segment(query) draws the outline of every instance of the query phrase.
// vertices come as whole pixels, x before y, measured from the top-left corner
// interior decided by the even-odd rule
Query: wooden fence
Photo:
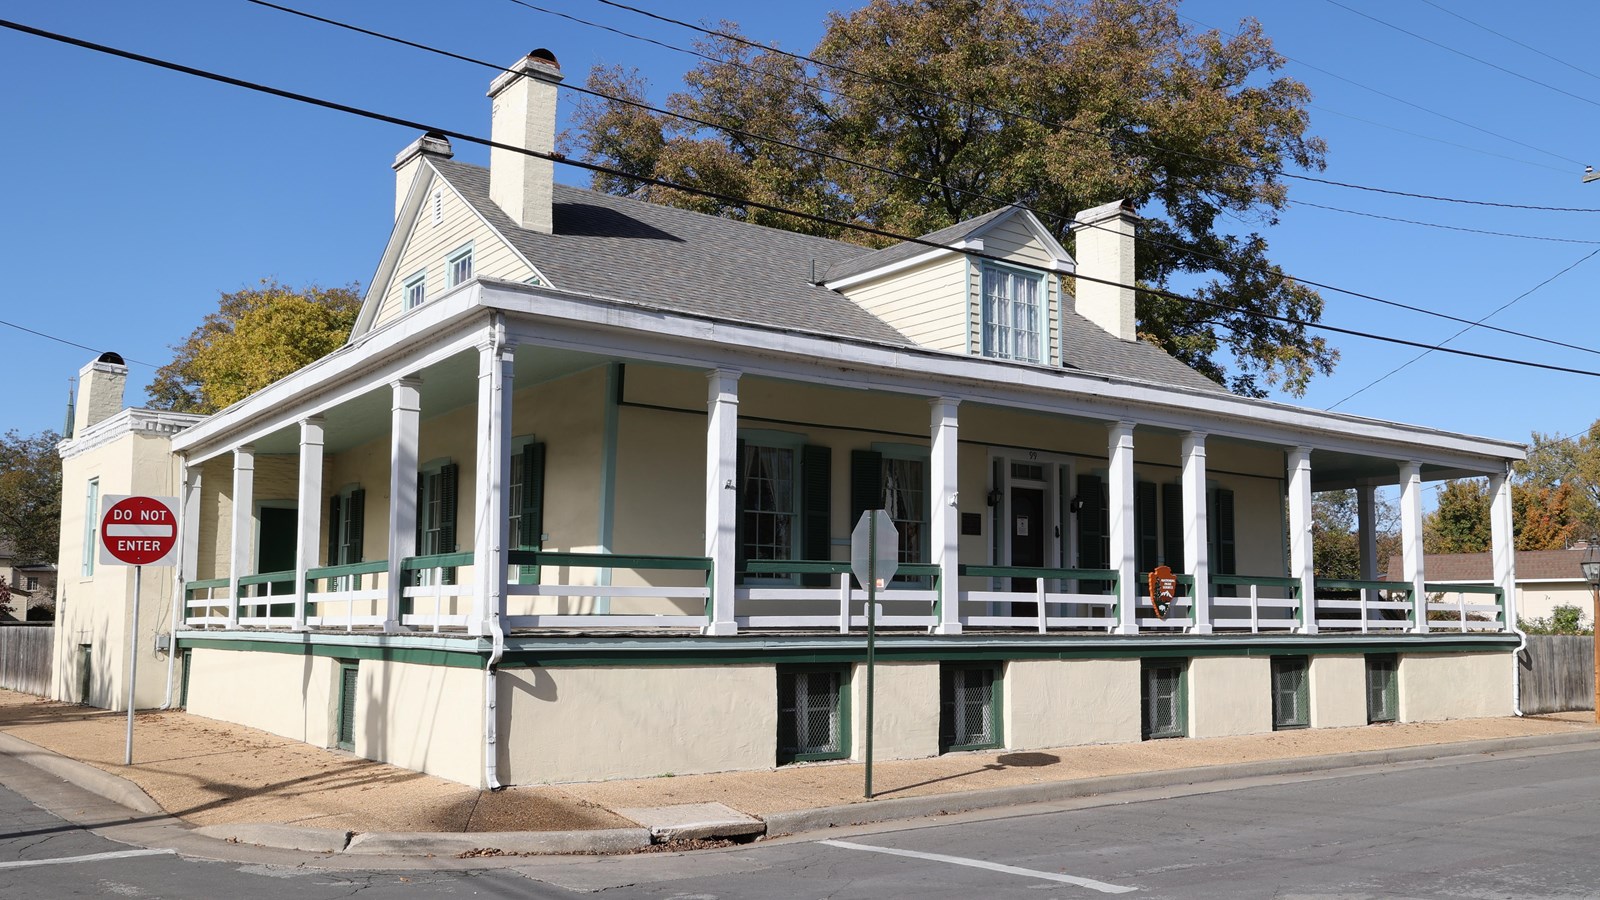
[[[17,624],[0,627],[0,687],[43,696],[50,694],[54,633],[54,624],[36,625]]]
[[[1588,709],[1594,709],[1594,638],[1586,636],[1544,635],[1529,635],[1526,653],[1520,663],[1522,709],[1529,714]]]

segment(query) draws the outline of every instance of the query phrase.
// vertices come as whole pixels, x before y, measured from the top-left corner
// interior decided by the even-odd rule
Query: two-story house
[[[456,161],[446,139],[424,135],[397,156],[394,227],[348,346],[172,438],[183,509],[182,596],[174,610],[182,700],[190,710],[474,784],[532,783],[725,770],[861,755],[865,592],[849,575],[850,534],[862,510],[885,508],[898,529],[900,571],[882,587],[874,741],[879,757],[916,757],[975,747],[1028,748],[1509,713],[1514,706],[1508,466],[1524,454],[1516,444],[1234,396],[1135,335],[1132,281],[1138,217],[1117,202],[1078,215],[1073,257],[1029,211],[1011,206],[880,251],[555,184],[551,160],[496,146],[487,169]],[[1429,607],[1421,554],[1421,488],[1427,480],[1488,475],[1496,511],[1495,584],[1451,620]],[[1405,533],[1403,578],[1378,582],[1370,539],[1366,582],[1320,583],[1312,573],[1311,493],[1356,486],[1368,503],[1381,485],[1399,485]],[[559,66],[540,50],[491,84],[493,141],[546,154],[552,150]],[[1177,576],[1177,598],[1162,618],[1150,604],[1148,572],[1164,564]]]

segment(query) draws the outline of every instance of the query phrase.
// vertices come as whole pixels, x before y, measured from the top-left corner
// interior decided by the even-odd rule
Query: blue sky
[[[98,349],[117,350],[131,361],[130,403],[142,403],[144,383],[223,293],[266,279],[332,285],[370,279],[392,222],[392,156],[416,136],[410,131],[222,86],[6,31],[0,33],[0,112],[6,125],[0,156],[10,177],[0,225],[0,263],[11,278],[0,299],[0,319]],[[1289,62],[1282,71],[1313,89],[1312,130],[1330,145],[1324,178],[1420,193],[1533,205],[1600,208],[1600,183],[1580,184],[1584,161],[1600,162],[1600,65],[1590,55],[1596,35],[1590,3],[1549,2],[1508,7],[1479,0],[1298,0],[1185,0],[1180,11],[1196,23],[1231,31],[1242,16],[1256,16]],[[12,0],[0,17],[208,69],[476,134],[488,133],[487,71],[233,0],[156,0],[148,3]],[[1600,249],[1600,215],[1444,204],[1295,181],[1290,200],[1469,229],[1542,236],[1562,241],[1502,237],[1393,222],[1299,205],[1264,229],[1276,260],[1293,275],[1475,320]],[[1435,354],[1345,400],[1419,351],[1333,334],[1343,361],[1295,403],[1500,438],[1526,440],[1531,431],[1568,434],[1600,417],[1600,379]],[[650,78],[658,98],[678,85],[692,58],[498,0],[438,3],[286,0],[294,6],[507,65],[538,45],[551,48],[575,81],[594,63],[635,64]],[[29,433],[61,425],[69,379],[92,354],[0,324],[7,375],[0,427]],[[1594,348],[1597,255],[1488,320],[1502,327]],[[639,2],[641,6],[681,18],[738,20],[747,34],[805,52],[813,46],[834,3]],[[1328,324],[1436,343],[1461,328],[1453,323],[1325,291]],[[1474,330],[1450,346],[1600,372],[1600,355]],[[543,0],[536,4],[684,46],[694,37],[681,29],[587,0]],[[1460,52],[1454,53],[1361,16],[1374,16]],[[484,150],[458,145],[457,158],[483,163]],[[585,173],[558,167],[558,179],[586,184]],[[1589,72],[1582,72],[1511,42],[1506,36]],[[1494,27],[1504,38],[1439,9]]]

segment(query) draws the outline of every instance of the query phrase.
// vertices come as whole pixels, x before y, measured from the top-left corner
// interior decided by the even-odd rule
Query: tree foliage
[[[1318,493],[1313,496],[1312,515],[1314,569],[1318,578],[1357,580],[1361,578],[1359,527],[1359,508],[1357,492],[1353,489]],[[1379,495],[1374,507],[1377,550],[1375,558],[1375,568],[1379,578],[1383,578],[1388,559],[1400,550],[1399,517],[1395,505]]]
[[[1517,465],[1518,482],[1539,489],[1567,489],[1559,498],[1565,501],[1565,515],[1574,525],[1572,537],[1588,538],[1600,535],[1600,421],[1595,421],[1585,433],[1567,437],[1534,432],[1527,459]]]
[[[1491,528],[1487,484],[1481,479],[1461,479],[1448,481],[1439,492],[1437,508],[1425,516],[1423,525],[1424,551],[1430,554],[1471,553],[1487,551],[1491,545]]]
[[[217,312],[210,313],[182,344],[174,345],[174,360],[159,369],[146,390],[153,408],[209,414],[236,402],[341,347],[347,340],[362,302],[356,285],[326,289],[315,285],[298,290],[264,279],[258,287],[221,295]]]
[[[61,501],[61,460],[56,448],[61,437],[50,430],[26,437],[13,430],[0,437],[0,543],[10,543],[19,560],[31,563],[55,563],[58,554]]]
[[[1260,395],[1271,385],[1299,394],[1313,375],[1330,372],[1338,354],[1302,325],[1268,321],[1260,313],[1315,323],[1323,308],[1318,293],[1283,276],[1260,234],[1224,235],[1218,224],[1271,225],[1288,199],[1282,168],[1321,169],[1326,146],[1307,133],[1309,92],[1302,83],[1273,74],[1284,63],[1256,21],[1246,18],[1235,36],[1192,30],[1178,17],[1177,0],[873,0],[854,12],[829,14],[825,35],[810,54],[820,66],[719,36],[698,47],[707,57],[666,102],[671,111],[712,123],[710,128],[602,98],[581,100],[563,144],[569,151],[628,172],[906,234],[924,234],[1013,201],[1028,206],[1068,246],[1073,214],[1113,200],[1132,199],[1144,217],[1137,259],[1137,280],[1147,287],[1201,284],[1189,294],[1227,306],[1226,311],[1140,293],[1137,307],[1140,335],[1241,394]],[[876,246],[882,238],[726,201],[597,174],[595,189]],[[643,100],[648,87],[635,71],[598,66],[589,74],[589,88],[627,100]],[[721,129],[734,129],[783,141],[788,147]],[[818,156],[814,149],[876,169]]]

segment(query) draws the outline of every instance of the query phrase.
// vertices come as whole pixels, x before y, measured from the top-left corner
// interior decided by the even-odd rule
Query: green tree
[[[1309,92],[1302,83],[1273,74],[1284,63],[1255,20],[1245,19],[1234,36],[1193,30],[1179,19],[1177,0],[873,0],[857,11],[830,14],[824,36],[811,54],[821,67],[723,37],[704,40],[699,50],[718,61],[699,64],[666,107],[713,124],[713,129],[606,100],[582,99],[563,143],[566,150],[625,171],[912,235],[926,233],[1012,201],[1028,205],[1070,247],[1069,224],[1074,213],[1112,200],[1131,199],[1144,215],[1136,276],[1143,287],[1201,284],[1188,293],[1229,307],[1226,311],[1140,293],[1136,302],[1140,334],[1236,392],[1259,396],[1273,385],[1300,394],[1314,375],[1331,371],[1338,353],[1302,325],[1273,322],[1261,313],[1315,323],[1324,308],[1318,293],[1282,275],[1260,234],[1224,235],[1218,221],[1272,224],[1288,199],[1282,168],[1322,169],[1326,146],[1307,133]],[[885,241],[843,229],[611,176],[596,176],[595,188],[739,219],[877,245]],[[587,83],[595,90],[639,100],[648,88],[635,72],[597,66]],[[717,129],[732,128],[785,141],[788,147]],[[817,150],[879,168],[844,164],[803,150]]]
[[[1431,554],[1484,552],[1491,547],[1491,533],[1487,484],[1481,479],[1449,480],[1439,492],[1437,508],[1424,517],[1423,527],[1424,551]]]
[[[264,279],[258,287],[221,295],[218,310],[208,315],[183,344],[173,345],[174,359],[159,369],[146,390],[153,408],[209,414],[236,402],[339,348],[347,341],[361,303],[358,285],[325,289],[315,285],[298,290]]]
[[[1313,495],[1312,514],[1314,568],[1318,578],[1357,580],[1361,579],[1358,498],[1355,489],[1317,493]],[[1384,576],[1389,558],[1401,550],[1396,506],[1380,495],[1376,498],[1374,527],[1377,540],[1375,567],[1380,579]]]
[[[1595,421],[1586,432],[1569,437],[1533,432],[1527,459],[1517,465],[1516,473],[1519,483],[1535,488],[1550,489],[1568,488],[1565,515],[1574,524],[1573,537],[1588,537],[1600,535],[1600,421]]]
[[[61,480],[61,459],[56,449],[60,436],[50,430],[26,437],[13,430],[0,437],[0,543],[9,543],[20,560],[32,563],[54,563],[58,556],[62,485]]]

